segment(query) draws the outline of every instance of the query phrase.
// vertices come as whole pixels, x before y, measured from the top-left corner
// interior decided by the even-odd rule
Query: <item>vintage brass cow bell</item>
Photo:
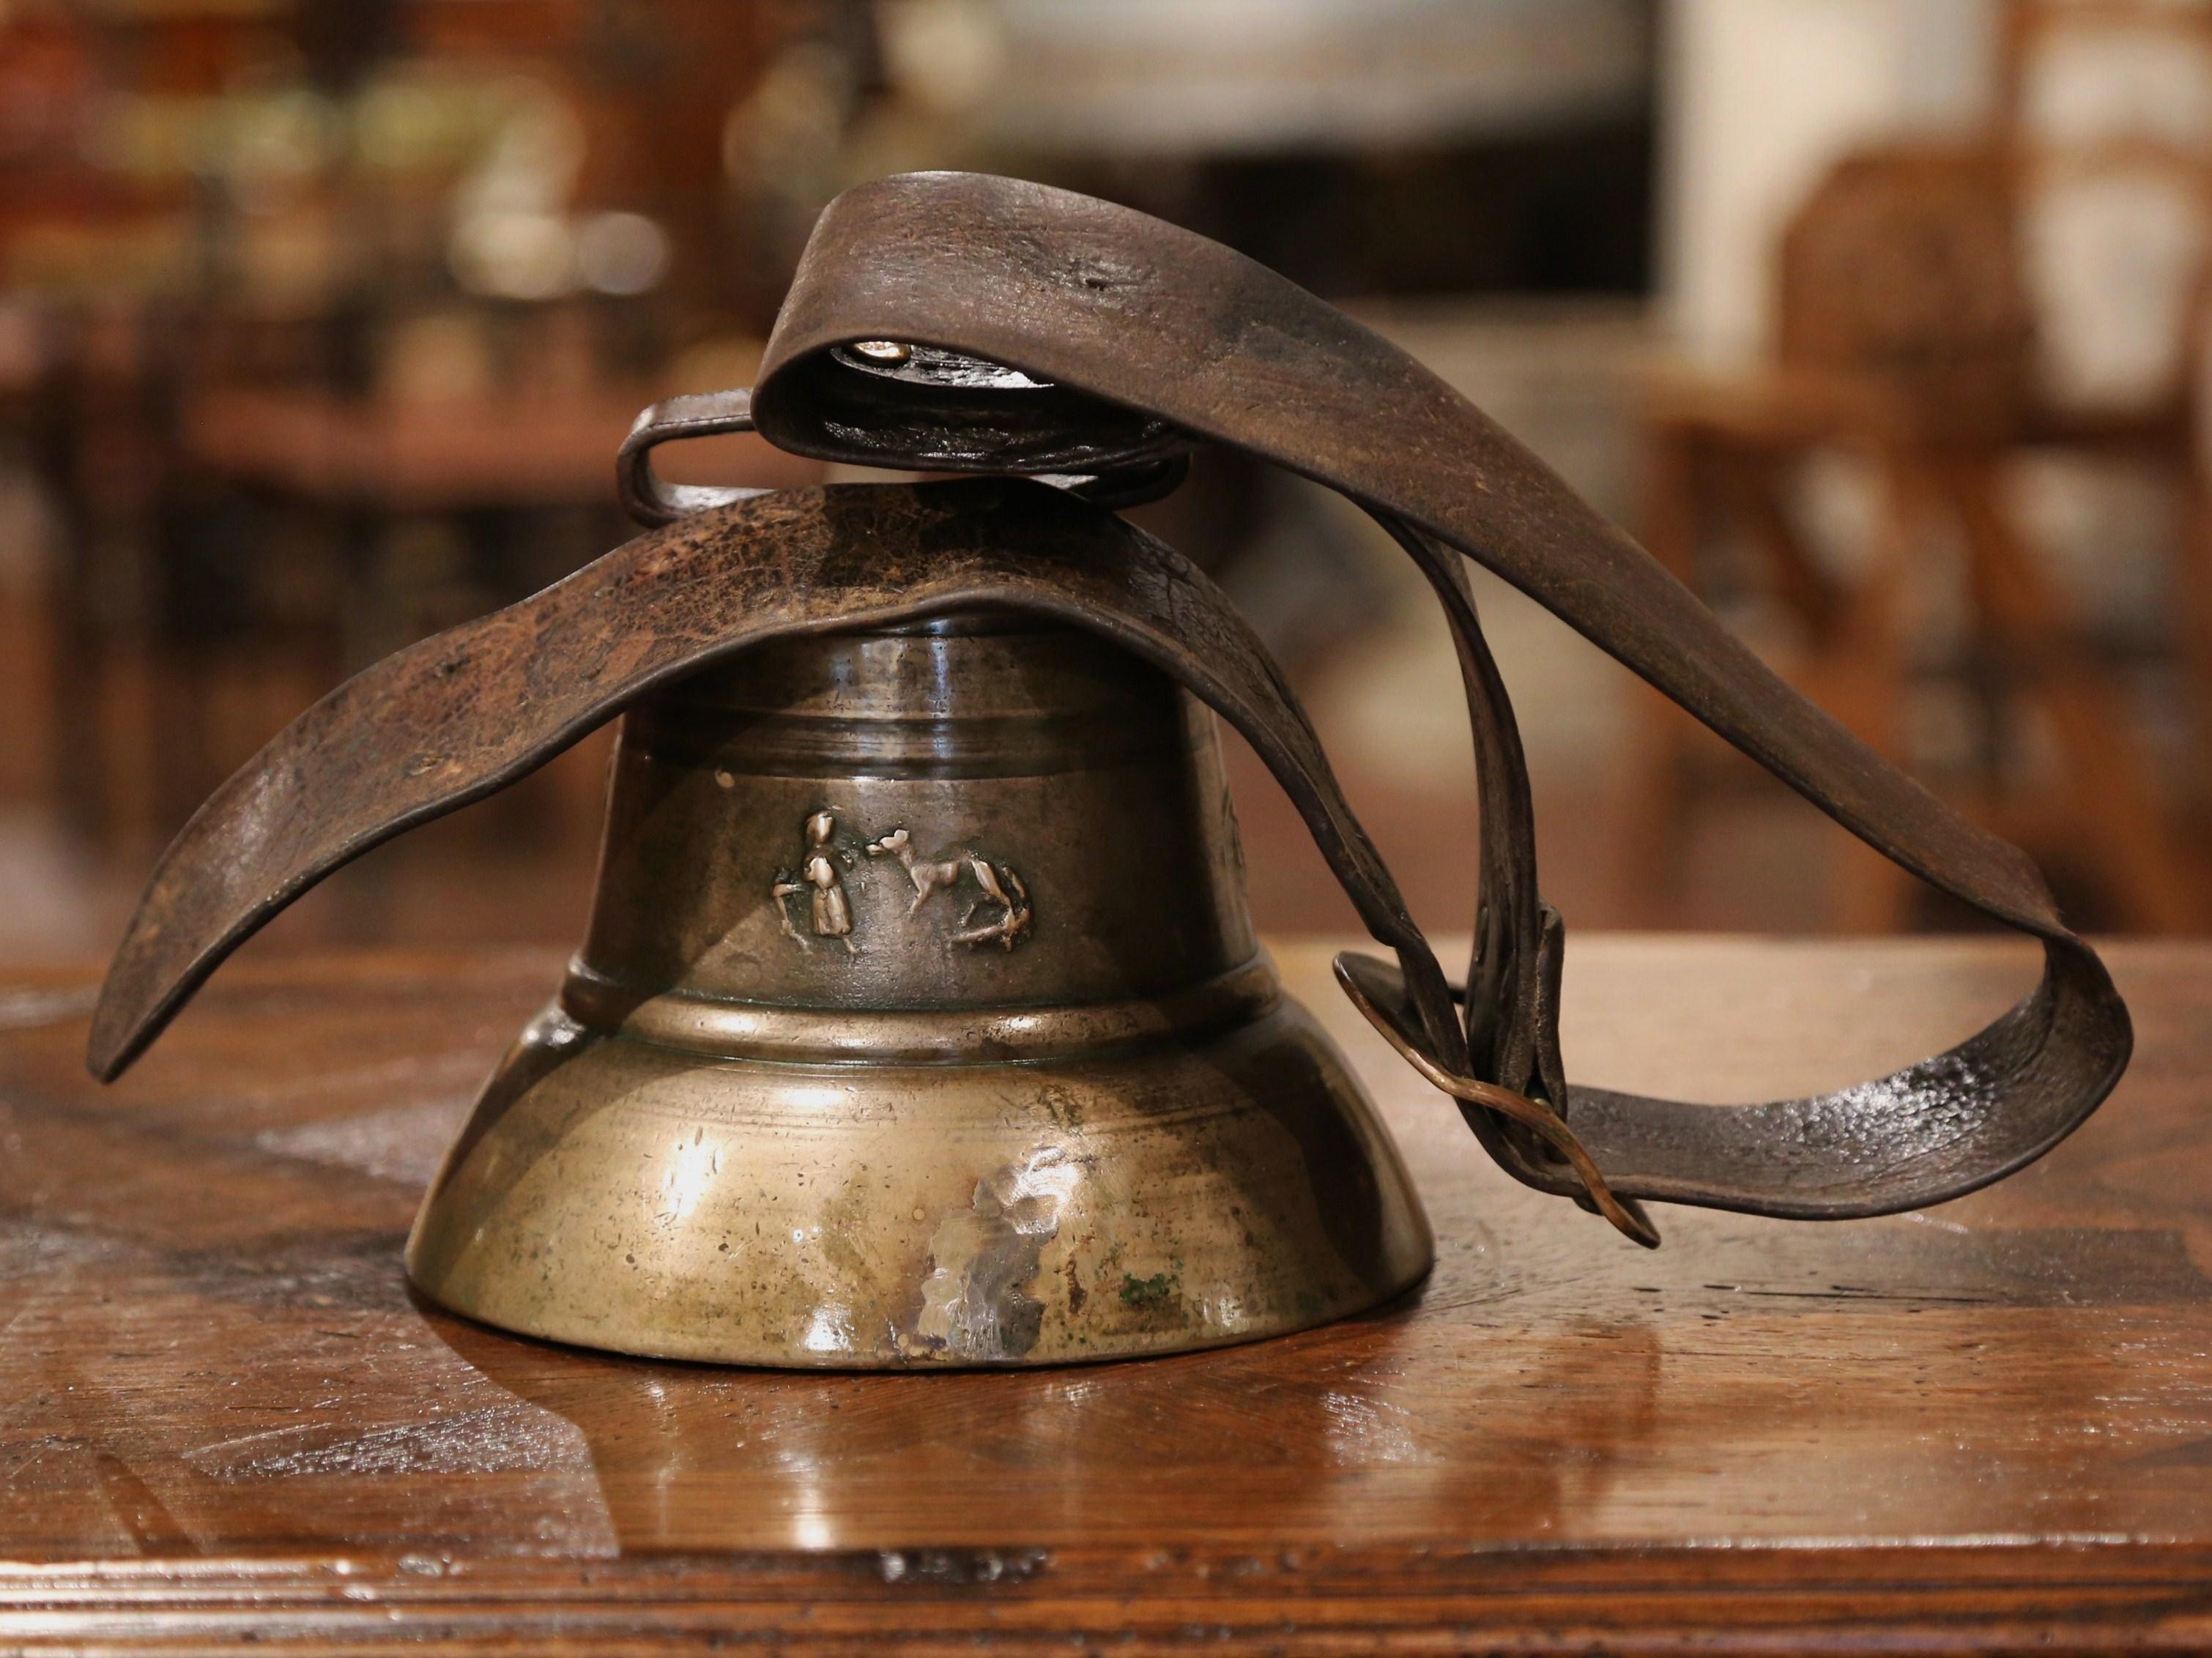
[[[1211,714],[1164,674],[1094,635],[1011,615],[970,610],[901,629],[793,638],[686,678],[629,714],[621,735],[593,920],[560,995],[502,1063],[425,1203],[408,1248],[410,1276],[435,1300],[504,1327],[629,1351],[769,1363],[1049,1363],[1175,1350],[1291,1329],[1370,1306],[1417,1281],[1430,1263],[1428,1229],[1397,1156],[1334,1048],[1277,984],[1247,919],[1241,859]]]
[[[1407,1175],[1339,1055],[1279,987],[1252,936],[1213,720],[1234,725],[1291,797],[1368,930],[1395,957],[1340,957],[1341,985],[1398,1054],[1447,1096],[1504,1171],[1656,1245],[1649,1201],[1835,1220],[1939,1203],[2008,1174],[2056,1145],[2109,1093],[2129,1057],[2127,1013],[2094,951],[2064,927],[2033,865],[1929,796],[1777,680],[1644,553],[1449,388],[1339,313],[1227,250],[1124,209],[1003,179],[929,173],[882,180],[841,197],[816,228],[753,391],[675,398],[643,415],[618,463],[623,499],[653,529],[531,599],[389,657],[309,710],[215,795],[165,855],[112,967],[90,1032],[93,1070],[119,1074],[237,944],[312,884],[372,845],[502,786],[609,719],[624,716],[592,926],[556,997],[500,1065],[428,1195],[406,1251],[414,1282],[445,1305],[512,1330],[635,1352],[753,1363],[857,1367],[1030,1363],[1163,1352],[1288,1331],[1379,1304],[1420,1279],[1431,1245]],[[1717,1108],[1571,1084],[1557,1029],[1565,927],[1541,898],[1521,743],[1465,579],[1469,556],[1514,581],[1904,867],[2042,944],[2043,978],[2014,1008],[1954,1049],[1875,1082],[1812,1098]],[[1367,508],[1427,576],[1459,653],[1478,765],[1482,898],[1467,984],[1448,981],[1267,653],[1206,575],[1112,510],[1174,489],[1194,446],[1236,446],[1337,488]],[[648,458],[670,439],[743,428],[821,459],[975,477],[776,492],[666,488]]]

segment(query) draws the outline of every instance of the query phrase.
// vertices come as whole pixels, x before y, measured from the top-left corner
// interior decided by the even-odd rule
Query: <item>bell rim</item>
[[[1197,1333],[1187,1330],[1100,1345],[1087,1351],[1055,1351],[1045,1357],[918,1357],[893,1360],[871,1354],[817,1355],[786,1345],[733,1346],[712,1337],[681,1336],[665,1331],[611,1340],[598,1326],[557,1317],[519,1317],[483,1311],[469,1298],[417,1275],[411,1260],[406,1264],[409,1291],[445,1315],[497,1334],[575,1352],[744,1372],[881,1376],[1043,1372],[1211,1354],[1331,1330],[1334,1327],[1412,1309],[1434,1277],[1438,1261],[1425,1215],[1416,1258],[1400,1275],[1338,1301],[1316,1304],[1316,1309],[1228,1333]]]
[[[1421,1284],[1435,1264],[1434,1236],[1409,1169],[1374,1102],[1312,1013],[1286,993],[1266,1018],[1196,1042],[1018,1067],[795,1066],[675,1054],[626,1035],[586,1035],[550,1005],[502,1063],[420,1207],[404,1256],[415,1293],[472,1322],[539,1340],[653,1359],[787,1370],[906,1373],[1033,1368],[1200,1352],[1301,1332],[1385,1309]],[[1026,1336],[988,1342],[933,1326],[930,1314],[982,1305],[1009,1330],[1027,1306]]]
[[[969,1066],[1111,1055],[1159,1043],[1189,1042],[1231,1026],[1263,1017],[1280,1004],[1284,993],[1272,959],[1262,950],[1233,969],[1160,995],[1105,1001],[895,1009],[823,1007],[720,998],[675,987],[645,995],[594,970],[580,957],[572,961],[557,998],[562,1012],[590,1029],[715,1059]]]

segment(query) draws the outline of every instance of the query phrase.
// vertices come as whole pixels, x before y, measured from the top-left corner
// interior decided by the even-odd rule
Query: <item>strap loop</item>
[[[672,440],[756,430],[748,389],[678,396],[651,405],[639,415],[617,456],[617,489],[622,507],[634,520],[650,528],[662,526],[684,516],[767,493],[753,488],[672,484],[660,479],[651,466],[650,453],[654,447]]]

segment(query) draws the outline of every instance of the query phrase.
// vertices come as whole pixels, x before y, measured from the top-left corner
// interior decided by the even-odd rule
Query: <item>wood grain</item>
[[[1285,975],[1355,1058],[1407,1152],[1440,1237],[1437,1272],[1406,1303],[1354,1324],[1212,1355],[1030,1373],[847,1376],[746,1372],[622,1359],[502,1337],[417,1305],[400,1277],[399,1247],[422,1184],[498,1051],[558,975],[548,953],[242,960],[124,1084],[99,1090],[80,1069],[91,973],[0,974],[0,1651],[89,1644],[191,1650],[249,1636],[265,1647],[372,1651],[420,1640],[593,1653],[725,1640],[838,1649],[1449,1650],[2094,1650],[2212,1646],[2212,944],[2118,945],[2110,958],[2141,1031],[2136,1068],[2104,1112],[2045,1163],[1990,1192],[1926,1213],[1820,1227],[1672,1209],[1656,1256],[1510,1182],[1335,996],[1321,944],[1281,950]],[[1957,1037],[2033,980],[2034,951],[1997,941],[1850,944],[1619,938],[1579,941],[1569,963],[1568,1065],[1588,1082],[1722,1100],[1838,1085]]]

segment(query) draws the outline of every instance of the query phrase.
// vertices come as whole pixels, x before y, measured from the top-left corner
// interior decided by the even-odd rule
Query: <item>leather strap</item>
[[[111,967],[92,1021],[88,1063],[106,1080],[127,1068],[229,951],[319,880],[376,845],[514,782],[672,678],[775,639],[833,628],[877,626],[978,605],[1018,609],[1088,628],[1144,656],[1191,688],[1246,736],[1289,793],[1370,932],[1401,954],[1403,992],[1449,1043],[1454,994],[1380,857],[1344,799],[1309,722],[1264,648],[1211,579],[1152,537],[1071,494],[1019,479],[763,492],[644,534],[524,602],[406,647],[355,677],[298,718],[207,801],[164,853]]]
[[[780,446],[836,462],[1021,471],[1043,454],[1056,470],[1108,472],[1163,452],[1178,434],[1244,449],[1338,489],[1376,514],[1421,564],[1452,623],[1471,689],[1486,805],[1484,896],[1465,1031],[1476,1078],[1557,1107],[1620,1194],[1808,1218],[1884,1213],[1956,1197],[2033,1160],[2084,1121],[2118,1082],[2132,1046],[2126,1011],[2094,952],[2064,927],[2041,876],[2026,855],[1941,803],[1782,682],[1648,555],[1481,412],[1401,351],[1269,270],[1178,227],[1070,192],[986,175],[938,173],[891,177],[846,192],[818,222],[769,343],[753,404],[760,431]],[[1959,1048],[1879,1082],[1808,1099],[1718,1108],[1569,1087],[1559,1072],[1556,1030],[1565,931],[1537,896],[1524,775],[1455,562],[1474,556],[1559,615],[1887,858],[2045,947],[2044,977],[2021,1004]],[[852,356],[854,341],[895,342],[1010,367],[1048,392],[963,391],[943,375]],[[1509,1172],[1542,1190],[1578,1193],[1573,1173],[1503,1133],[1485,1141]],[[1399,1011],[1397,1032],[1448,1073],[1451,1053],[1412,995]],[[1390,1018],[1388,985],[1370,977],[1370,1010]]]
[[[946,471],[1030,473],[1111,504],[1170,486],[1194,440],[1235,445],[1336,487],[1370,510],[1423,568],[1452,626],[1469,695],[1483,798],[1483,903],[1464,1014],[1272,665],[1210,585],[1171,553],[1057,491],[948,495],[949,486],[789,492],[735,501],[641,538],[529,602],[389,658],[311,710],[212,799],[167,854],[113,967],[93,1029],[94,1069],[118,1072],[230,949],[325,872],[392,834],[503,786],[672,675],[783,632],[896,619],[976,602],[1014,604],[1093,626],[1176,672],[1246,732],[1292,795],[1369,928],[1398,961],[1340,960],[1346,988],[1404,1054],[1454,1097],[1499,1163],[1531,1186],[1577,1197],[1648,1243],[1638,1197],[1809,1218],[1881,1213],[1958,1196],[2033,1160],[2085,1119],[2117,1082],[2130,1047],[2126,1011],[2093,951],[2063,927],[2033,864],[1930,797],[1773,677],[1675,581],[1485,416],[1390,345],[1262,267],[1172,226],[1080,197],[975,174],[889,179],[841,197],[817,226],[754,390],[649,410],[623,452],[625,495],[660,517],[729,495],[664,494],[644,457],[657,441],[745,418],[782,448],[842,462]],[[1878,1082],[1809,1099],[1717,1108],[1570,1086],[1556,1036],[1564,929],[1537,894],[1532,813],[1517,732],[1475,614],[1460,555],[1474,556],[1542,602],[1899,865],[2045,944],[2044,979],[2021,1004],[1960,1048]]]

